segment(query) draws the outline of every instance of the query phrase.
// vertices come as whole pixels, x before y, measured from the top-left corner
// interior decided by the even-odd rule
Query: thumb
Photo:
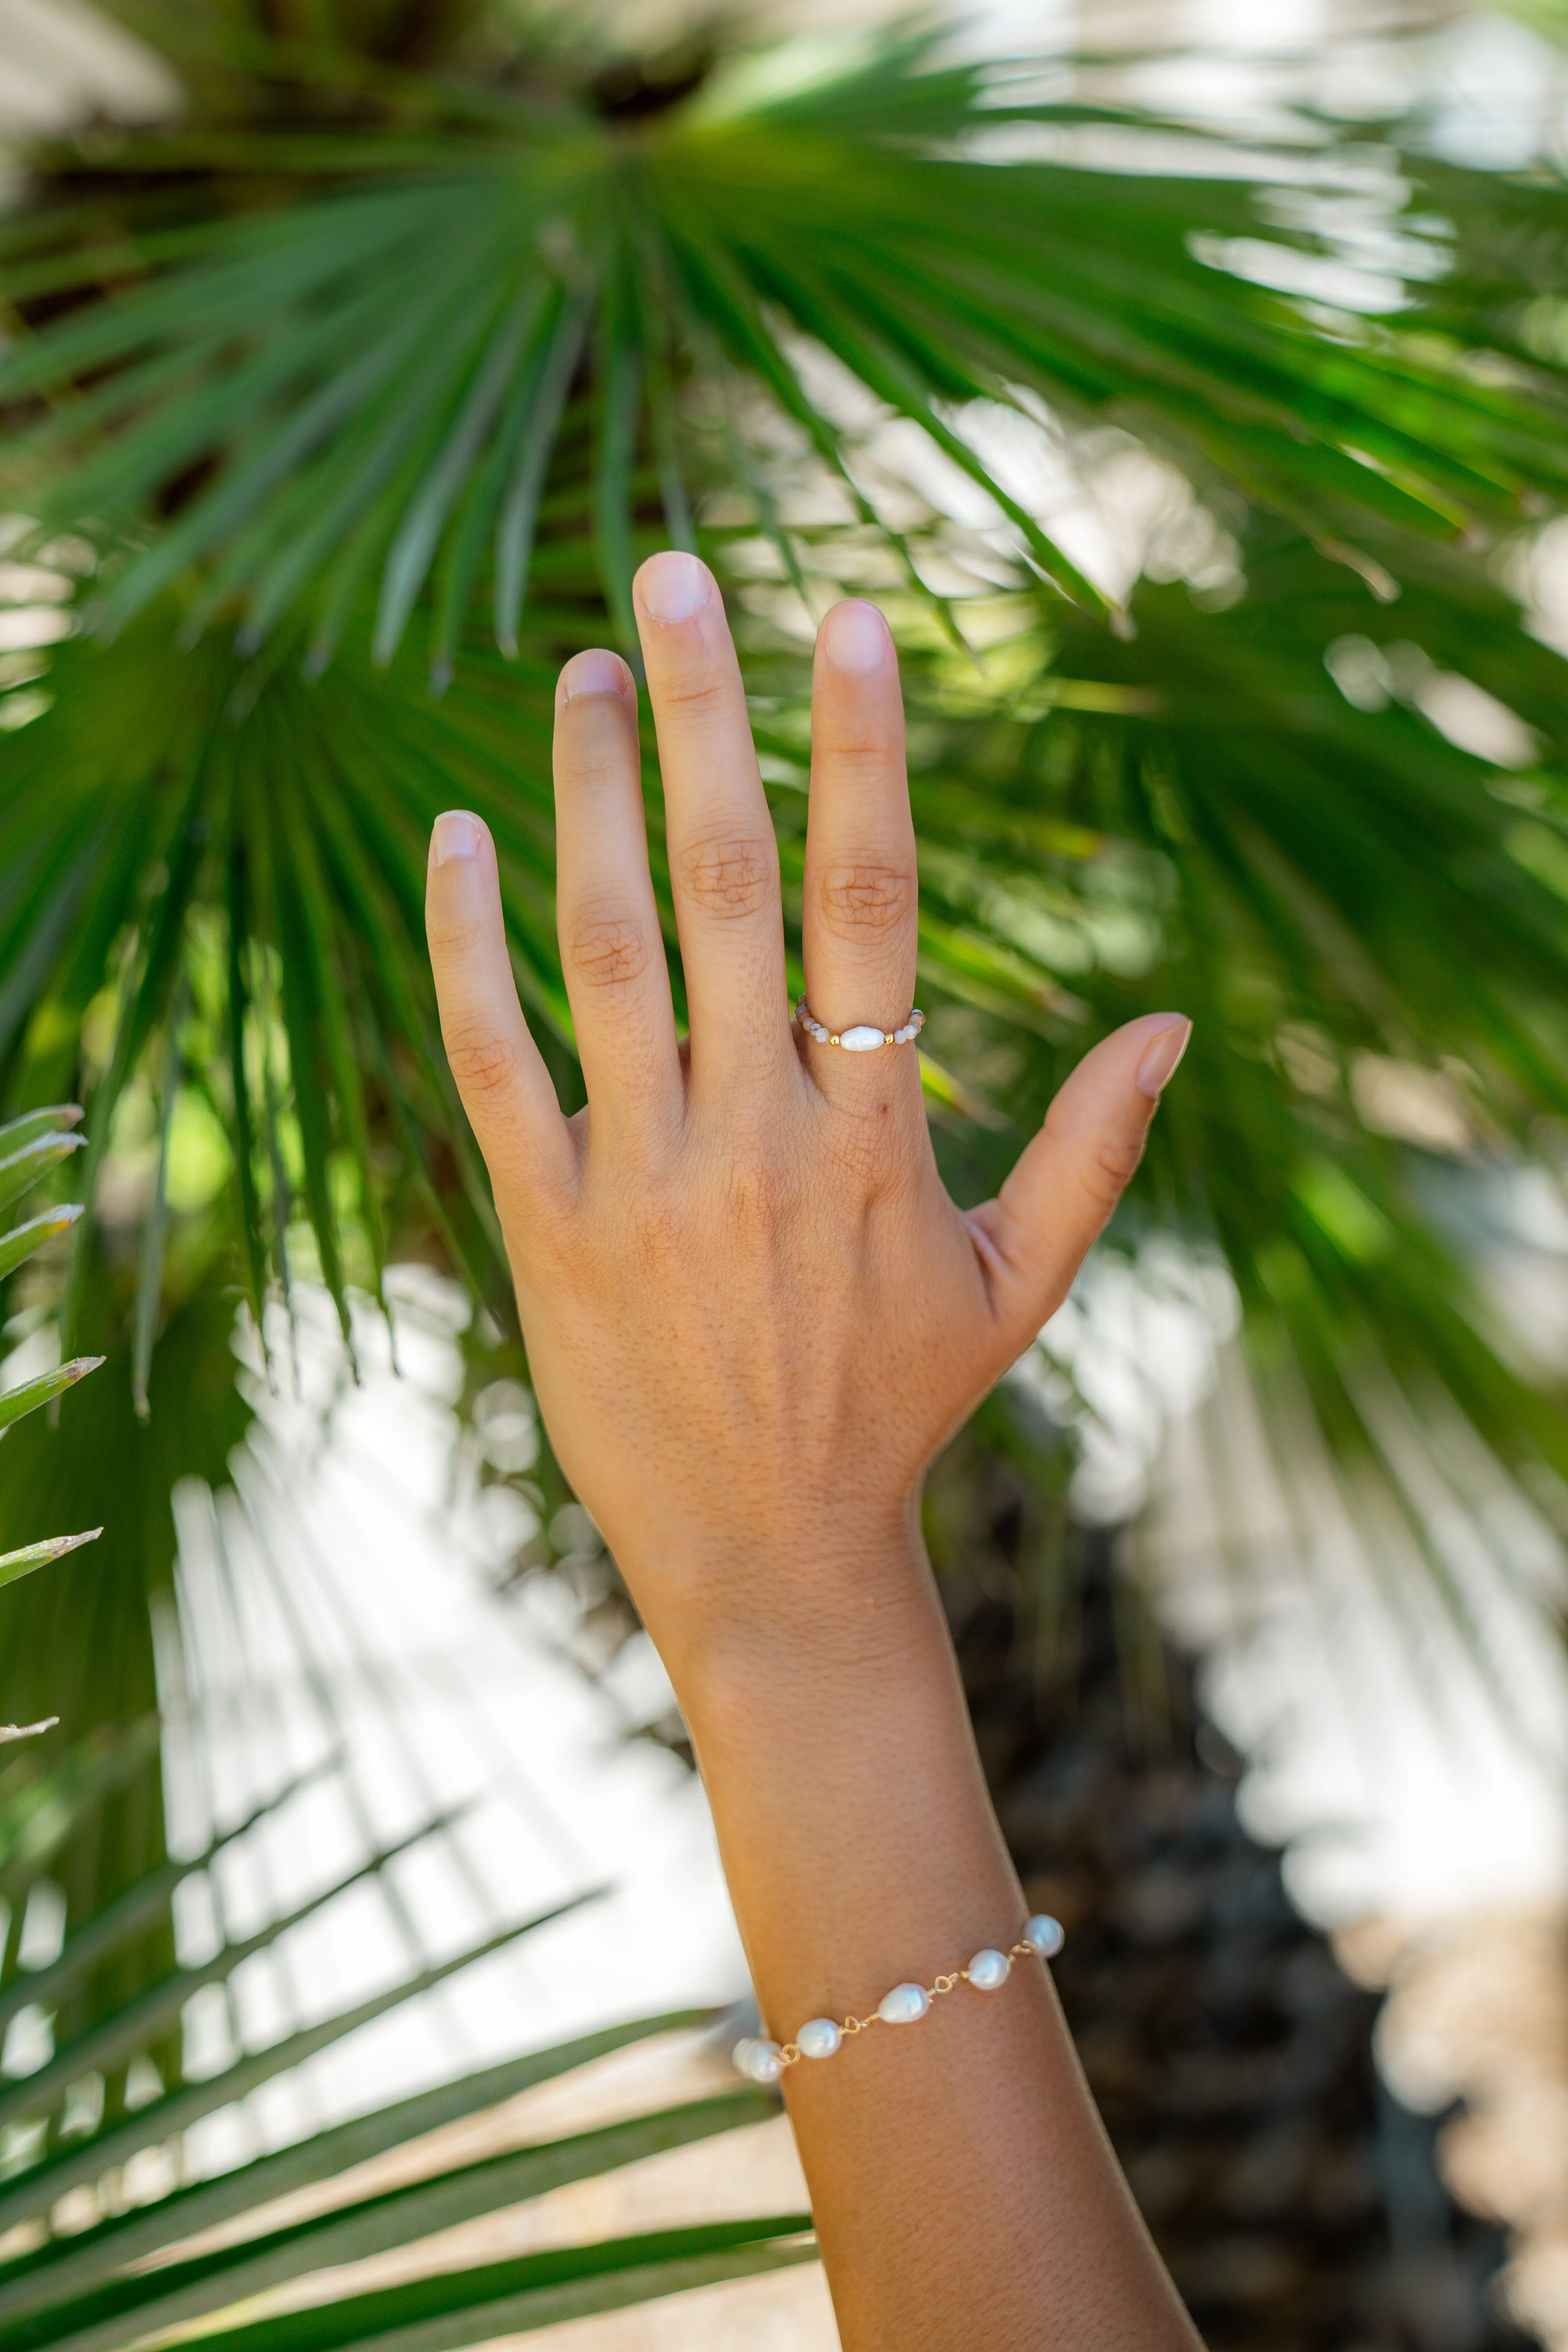
[[[1145,1015],[1110,1034],[1081,1061],[1054,1098],[1042,1129],[1024,1152],[995,1199],[972,1213],[969,1222],[981,1241],[1000,1320],[1016,1323],[1026,1345],[1065,1297],[1088,1250],[1105,1224],[1139,1164],[1162,1089],[1178,1067],[1193,1026],[1183,1014],[1167,1012]]]

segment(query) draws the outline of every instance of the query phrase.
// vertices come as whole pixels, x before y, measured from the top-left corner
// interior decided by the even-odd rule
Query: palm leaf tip
[[[71,1535],[48,1538],[0,1556],[0,1586],[9,1583],[38,1568],[61,1558],[98,1539],[105,1530],[100,1527]]]
[[[68,1230],[82,1213],[82,1203],[67,1203],[50,1209],[28,1220],[0,1239],[0,1281],[8,1276],[47,1243]]]
[[[21,1196],[86,1139],[70,1131],[84,1115],[77,1104],[57,1104],[26,1114],[0,1127],[0,1205]],[[105,1357],[81,1355],[0,1393],[0,1438],[26,1415],[61,1394],[107,1360]],[[47,1243],[67,1232],[83,1213],[82,1203],[63,1203],[47,1208],[0,1237],[0,1282],[13,1274]],[[101,1527],[70,1535],[46,1538],[0,1556],[0,1589],[97,1539],[104,1530]],[[52,1719],[28,1727],[0,1727],[0,1738],[20,1738],[51,1727]]]
[[[47,1172],[85,1145],[85,1137],[68,1131],[51,1130],[42,1132],[0,1157],[0,1207],[7,1206],[36,1185]]]
[[[105,1356],[77,1357],[0,1395],[0,1429],[6,1426],[73,1385],[103,1364]]]
[[[0,1159],[7,1158],[46,1136],[78,1127],[85,1115],[82,1107],[72,1102],[38,1108],[0,1126]]]

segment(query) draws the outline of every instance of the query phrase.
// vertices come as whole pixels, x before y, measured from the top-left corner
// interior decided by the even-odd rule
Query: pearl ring
[[[914,1041],[924,1024],[926,1016],[919,1008],[912,1010],[904,1024],[892,1032],[885,1032],[879,1025],[861,1024],[833,1034],[811,1013],[804,994],[795,1007],[795,1019],[805,1033],[818,1044],[839,1047],[851,1052],[867,1052],[886,1045],[896,1045]]]

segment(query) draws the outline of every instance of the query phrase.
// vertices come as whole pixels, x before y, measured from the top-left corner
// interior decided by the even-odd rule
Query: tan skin
[[[911,1045],[854,1055],[808,1041],[790,1022],[776,851],[719,590],[696,559],[668,552],[643,565],[635,597],[666,793],[670,866],[691,1024],[679,1041],[647,864],[632,675],[613,654],[580,654],[562,673],[555,743],[560,940],[589,1107],[564,1119],[514,992],[489,831],[463,811],[437,820],[428,877],[427,927],[447,1056],[494,1184],[538,1396],[557,1456],[606,1538],[671,1675],[698,1753],[766,2030],[784,2042],[809,2017],[866,2015],[892,1984],[958,1968],[979,1948],[1016,1942],[1026,1911],[984,1787],[918,1524],[927,1464],[1058,1307],[1133,1169],[1189,1028],[1178,1013],[1147,1015],[1101,1043],[1073,1073],[995,1201],[961,1213],[937,1175]],[[843,2342],[863,2352],[1192,2352],[1198,2341],[1142,2228],[1092,2106],[1043,1964],[1029,1958],[993,1994],[961,1986],[917,2026],[879,2028],[784,2077]],[[810,1007],[829,1026],[904,1021],[915,992],[916,873],[896,657],[879,614],[853,601],[827,616],[816,645],[803,948]]]

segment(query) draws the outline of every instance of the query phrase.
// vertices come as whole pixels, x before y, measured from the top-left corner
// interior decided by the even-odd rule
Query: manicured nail
[[[700,559],[681,551],[667,551],[648,559],[639,570],[636,584],[637,598],[647,615],[659,624],[673,624],[687,620],[710,602],[713,585],[710,573]]]
[[[863,675],[878,667],[887,657],[892,645],[887,623],[876,605],[861,600],[851,600],[836,607],[824,622],[819,640],[826,658],[836,669]]]
[[[563,667],[559,684],[559,699],[563,704],[583,698],[604,694],[619,694],[623,689],[626,676],[626,666],[616,654],[601,649],[588,649],[575,656]]]
[[[453,859],[468,860],[478,856],[480,844],[480,834],[478,821],[467,812],[454,811],[442,814],[435,822],[432,837],[432,863],[437,868]]]
[[[1135,1073],[1135,1084],[1150,1099],[1157,1100],[1183,1057],[1192,1033],[1192,1021],[1184,1016],[1175,1016],[1168,1026],[1160,1031],[1146,1048]]]

